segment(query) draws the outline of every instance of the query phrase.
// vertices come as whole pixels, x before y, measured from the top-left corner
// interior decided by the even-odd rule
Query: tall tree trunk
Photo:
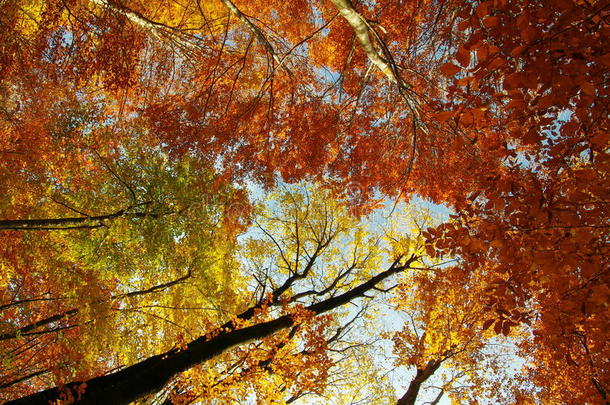
[[[442,361],[435,361],[431,360],[424,368],[418,368],[416,375],[411,382],[407,390],[403,396],[397,401],[396,405],[414,405],[422,385],[427,379],[429,379],[440,366],[442,363]]]
[[[7,403],[16,405],[29,404],[46,405],[50,402],[57,401],[61,396],[72,395],[77,404],[127,404],[144,396],[158,392],[176,375],[208,360],[238,345],[269,336],[281,330],[295,325],[292,316],[285,315],[273,320],[241,329],[224,331],[212,338],[201,337],[191,342],[183,349],[174,349],[152,357],[113,373],[86,381],[68,383],[61,389],[57,387],[15,400]],[[383,272],[345,293],[306,307],[315,314],[321,314],[332,310],[362,296],[387,278],[408,268],[417,257],[413,256],[403,265],[399,266],[395,264]]]

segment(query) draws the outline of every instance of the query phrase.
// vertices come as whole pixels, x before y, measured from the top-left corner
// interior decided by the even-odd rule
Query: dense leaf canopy
[[[603,0],[297,0],[293,1],[225,0],[0,0],[0,399],[26,404],[77,403],[435,403],[446,397],[463,402],[610,404],[610,318],[609,208],[610,3]]]

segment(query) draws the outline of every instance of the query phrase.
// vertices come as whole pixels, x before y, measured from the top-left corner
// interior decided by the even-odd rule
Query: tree
[[[329,200],[328,193],[304,194],[284,193],[278,196],[279,207],[275,216],[262,215],[265,222],[276,227],[269,232],[263,224],[259,224],[262,239],[247,240],[245,251],[254,266],[253,279],[257,284],[252,297],[253,303],[240,313],[233,315],[222,326],[213,326],[204,334],[189,342],[163,353],[150,357],[117,371],[85,381],[79,381],[18,399],[13,403],[45,403],[59,399],[76,399],[81,402],[127,403],[160,390],[179,373],[199,364],[210,361],[235,347],[257,339],[272,338],[259,349],[259,353],[250,349],[246,355],[253,357],[253,361],[237,361],[255,367],[272,369],[274,375],[280,375],[287,389],[298,398],[304,389],[315,389],[316,380],[300,381],[299,375],[281,368],[293,365],[274,352],[281,351],[288,344],[285,340],[299,337],[305,341],[306,348],[291,359],[293,363],[301,357],[305,364],[326,356],[326,347],[340,338],[346,325],[341,325],[324,341],[325,330],[331,319],[317,316],[336,309],[381,287],[384,281],[408,269],[419,256],[399,257],[389,264],[383,264],[375,245],[365,233],[351,235],[351,228],[358,223],[357,219],[348,215],[346,204]],[[278,342],[278,332],[292,328],[288,336],[281,335]],[[278,267],[262,269],[258,266],[262,263]],[[226,319],[230,306],[221,307]],[[306,331],[302,337],[297,331],[297,327]],[[244,354],[234,351],[229,353],[234,357]],[[329,359],[319,365],[331,364]],[[230,364],[227,358],[222,364]],[[377,271],[380,266],[386,270]],[[215,383],[222,386],[222,380]]]
[[[232,285],[240,283],[239,275],[230,273],[232,244],[246,212],[223,213],[242,200],[240,194],[226,187],[214,185],[214,177],[209,170],[198,169],[195,160],[184,159],[175,165],[157,151],[135,148],[124,151],[114,167],[107,163],[106,174],[96,179],[96,189],[84,189],[70,193],[58,182],[39,201],[35,219],[3,221],[2,269],[5,276],[2,281],[1,345],[4,364],[1,381],[3,387],[42,388],[55,378],[62,379],[101,372],[113,363],[134,362],[142,353],[158,351],[165,343],[153,338],[154,333],[164,333],[175,338],[183,331],[173,329],[177,320],[193,328],[201,319],[195,311],[179,313],[175,308],[216,306],[224,302],[237,304]],[[139,338],[139,352],[134,350],[131,333],[150,334],[150,339]],[[228,289],[220,297],[216,292],[221,286]],[[109,349],[115,353],[116,358],[107,358]]]
[[[434,399],[438,402],[445,394],[453,400],[467,400],[473,402],[485,400],[490,402],[505,403],[515,402],[515,390],[521,389],[518,379],[511,372],[517,357],[510,353],[515,351],[514,343],[524,339],[513,329],[510,337],[508,327],[498,332],[489,328],[486,304],[479,299],[485,293],[486,285],[485,277],[476,273],[465,275],[462,269],[453,267],[442,268],[432,267],[409,278],[409,284],[400,285],[395,299],[397,308],[406,312],[408,318],[402,330],[392,334],[397,366],[415,367],[415,375],[396,405],[413,405],[421,397],[420,392],[427,384],[436,389]]]
[[[367,215],[382,201],[420,196],[453,209],[455,216],[423,233],[427,255],[454,261],[463,278],[475,273],[487,288],[478,295],[490,330],[499,333],[529,327],[533,337],[520,342],[523,354],[532,358],[534,388],[522,395],[548,402],[608,402],[610,376],[604,362],[610,355],[607,339],[609,278],[608,267],[608,74],[608,5],[603,0],[544,2],[488,0],[377,1],[373,3],[341,0],[284,2],[236,1],[182,2],[115,0],[20,0],[0,3],[0,158],[2,265],[3,334],[43,332],[42,327],[63,328],[74,324],[42,322],[83,307],[109,306],[120,297],[171,283],[190,273],[192,253],[219,251],[223,263],[233,263],[235,235],[247,228],[248,204],[238,185],[257,183],[267,190],[283,182],[316,181],[339,197],[348,197],[352,214]],[[232,208],[200,217],[208,232],[192,232],[190,214],[204,188]],[[118,240],[103,244],[98,264],[82,263],[81,255],[90,257],[106,234]],[[589,383],[569,389],[556,384],[576,372]],[[98,274],[101,269],[121,274],[122,290]],[[5,381],[10,383],[42,370],[25,368]],[[150,269],[172,268],[161,281],[153,279]],[[171,161],[173,169],[146,162],[162,157]],[[171,222],[155,242],[155,224]],[[88,288],[69,285],[86,273]],[[128,247],[159,246],[130,255]],[[156,294],[137,294],[138,300],[154,299]],[[47,356],[57,366],[59,356]],[[143,284],[123,288],[134,280]],[[180,254],[172,247],[185,245]]]

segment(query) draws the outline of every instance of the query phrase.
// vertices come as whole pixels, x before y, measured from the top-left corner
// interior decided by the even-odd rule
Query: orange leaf
[[[441,66],[440,69],[443,75],[447,77],[449,77],[453,76],[462,70],[461,69],[461,68],[454,64],[450,62],[448,62]]]
[[[454,115],[454,112],[452,111],[444,111],[436,114],[437,121],[438,120],[442,122],[446,122],[451,119]]]
[[[608,53],[604,55],[597,58],[598,61],[607,66],[610,67],[610,53]]]
[[[476,15],[481,18],[489,14],[493,1],[485,1],[478,5],[476,11]]]
[[[600,150],[606,148],[608,144],[610,141],[610,132],[602,132],[598,134],[593,136],[590,140],[591,145],[595,148]]]
[[[503,241],[499,239],[495,239],[497,240],[493,240],[490,244],[491,247],[496,248],[501,248],[503,245]]]
[[[584,94],[592,96],[595,96],[595,88],[593,84],[589,82],[585,82],[580,85],[580,87]]]
[[[463,45],[458,48],[456,55],[457,62],[458,61],[459,62],[461,66],[466,67],[469,65],[471,57],[470,52],[471,51],[467,50]]]
[[[526,48],[526,46],[518,46],[514,48],[513,48],[511,52],[511,56],[516,57],[520,55]]]
[[[508,321],[504,321],[502,327],[502,334],[506,336],[510,333],[510,331],[511,323]]]
[[[467,110],[463,112],[463,113],[460,117],[460,123],[464,125],[470,125],[474,123],[474,116],[469,108]]]
[[[528,42],[532,42],[536,40],[538,38],[539,32],[539,31],[534,28],[530,26],[529,26],[521,32],[521,36],[524,40]]]
[[[499,17],[493,16],[489,17],[488,17],[483,20],[483,25],[487,28],[492,28],[498,26],[500,21]]]
[[[465,86],[463,87],[470,85],[473,80],[473,78],[471,77],[465,77],[463,78],[458,80],[457,83],[460,86]]]

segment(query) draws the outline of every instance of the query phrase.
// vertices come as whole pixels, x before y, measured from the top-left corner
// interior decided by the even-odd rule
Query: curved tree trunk
[[[397,401],[396,405],[414,405],[422,385],[427,379],[429,379],[440,366],[442,363],[442,361],[435,361],[431,360],[424,368],[418,368],[416,375],[411,382],[407,390],[403,396]]]

